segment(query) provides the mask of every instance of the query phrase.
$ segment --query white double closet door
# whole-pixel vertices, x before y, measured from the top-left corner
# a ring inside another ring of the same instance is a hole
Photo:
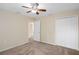
[[[78,17],[74,16],[70,17],[65,17],[57,18],[55,22],[55,42],[58,46],[59,45],[70,48],[74,49],[78,49]]]

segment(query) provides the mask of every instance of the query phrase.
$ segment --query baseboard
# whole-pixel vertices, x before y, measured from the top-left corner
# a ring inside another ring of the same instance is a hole
[[[24,44],[28,43],[29,42],[26,42],[13,46],[0,50],[0,52],[1,52],[11,49]]]
[[[54,44],[60,46],[71,49],[79,51],[79,48],[77,49],[66,47],[62,45],[56,44]]]
[[[53,45],[55,45],[67,48],[79,51],[79,48],[77,49],[67,47],[60,45],[59,45],[55,43],[45,42],[41,41],[41,42]]]

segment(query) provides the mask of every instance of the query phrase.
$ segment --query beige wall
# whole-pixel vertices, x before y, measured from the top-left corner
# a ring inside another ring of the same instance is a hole
[[[0,51],[7,50],[5,49],[13,48],[14,47],[28,42],[28,23],[32,21],[33,18],[25,16],[24,16],[14,13],[4,11],[0,11]]]
[[[54,29],[55,25],[54,27],[54,17],[52,16],[48,16],[46,17],[42,17],[40,18],[41,22],[40,20],[41,26],[41,41],[47,43],[53,44],[54,42],[54,33],[55,35],[54,31],[55,33]]]
[[[79,16],[79,11],[78,10],[74,10],[72,11],[64,11],[53,15],[49,16],[40,17],[41,23],[41,41],[47,43],[51,44],[55,44],[54,40],[55,42],[55,18],[57,17],[70,16]]]

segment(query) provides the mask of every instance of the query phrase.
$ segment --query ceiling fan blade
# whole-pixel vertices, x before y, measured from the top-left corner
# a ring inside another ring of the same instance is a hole
[[[28,11],[25,13],[30,13],[31,11],[32,10]]]
[[[37,15],[39,15],[39,12],[36,12]]]
[[[25,8],[31,8],[26,6],[25,6],[21,6]]]
[[[46,12],[46,9],[38,9],[38,11],[41,11]]]

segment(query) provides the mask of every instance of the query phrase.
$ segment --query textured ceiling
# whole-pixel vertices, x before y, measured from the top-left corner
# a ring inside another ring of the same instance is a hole
[[[39,7],[37,8],[44,8],[48,10],[45,12],[40,13],[39,17],[40,16],[45,16],[57,13],[62,11],[75,10],[79,10],[79,4],[77,3],[39,3]],[[34,13],[27,13],[25,12],[29,9],[28,8],[24,8],[20,6],[27,5],[29,4],[27,3],[0,3],[0,10],[10,11],[13,12],[18,13],[23,15],[34,16],[36,17],[37,15]]]

